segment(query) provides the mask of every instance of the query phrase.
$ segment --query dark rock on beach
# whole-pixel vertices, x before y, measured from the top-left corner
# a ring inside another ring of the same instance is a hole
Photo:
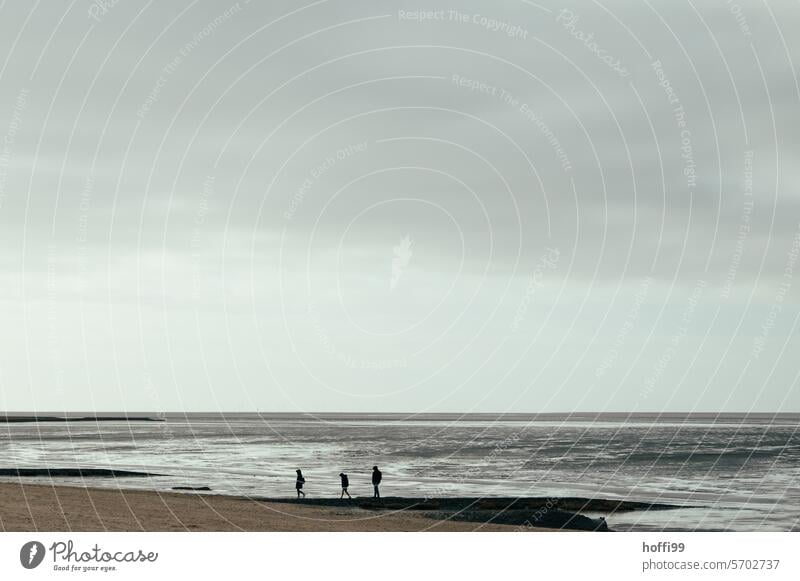
[[[649,510],[665,510],[683,508],[678,505],[621,500],[568,497],[440,497],[433,498],[387,497],[376,499],[370,497],[355,497],[352,502],[360,508],[380,510],[444,510],[456,512],[470,510],[479,510],[495,512],[514,510],[533,512],[544,509],[550,510],[557,509],[573,512],[595,512],[607,514],[622,512]],[[337,498],[315,498],[307,500],[307,503],[329,506],[337,506],[341,501]],[[268,499],[277,502],[286,502],[290,499]]]
[[[350,506],[362,509],[380,511],[384,510],[397,511],[403,510],[418,511],[437,520],[454,520],[518,526],[522,531],[526,528],[541,528],[595,531],[610,531],[605,518],[591,518],[579,513],[584,512],[602,513],[607,516],[620,512],[676,509],[681,507],[674,505],[617,500],[570,497],[561,498],[533,497],[514,498],[510,497],[464,497],[418,498],[390,497],[379,499],[367,497],[356,498],[344,503],[338,498],[303,499],[303,503],[324,506]],[[264,499],[273,502],[298,502],[293,499]]]
[[[212,489],[207,486],[196,487],[186,486],[176,486],[171,488],[172,490],[181,491],[211,491]]]
[[[522,530],[528,528],[540,528],[606,532],[610,530],[604,517],[595,519],[576,513],[555,509],[548,509],[543,507],[532,513],[528,511],[510,510],[499,513],[491,511],[466,511],[448,516],[449,513],[434,513],[428,515],[435,518],[447,518],[472,522],[513,525],[518,527]]]
[[[575,512],[586,511],[607,513],[646,510],[663,510],[680,508],[676,505],[618,500],[571,497],[523,497],[519,498],[509,497],[450,497],[417,499],[396,497],[375,500],[371,498],[359,499],[365,508],[372,504],[380,504],[385,507],[398,508],[413,508],[419,510],[435,510],[439,509],[456,510],[476,510],[499,511],[518,510],[534,512],[543,508],[550,510],[559,509]]]

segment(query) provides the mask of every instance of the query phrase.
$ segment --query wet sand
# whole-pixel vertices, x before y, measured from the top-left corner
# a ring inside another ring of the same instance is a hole
[[[352,506],[320,506],[291,502],[273,502],[227,496],[56,486],[41,484],[0,483],[0,531],[322,531],[370,532],[375,531],[510,531],[526,530],[516,526],[435,519],[407,510],[370,510]]]

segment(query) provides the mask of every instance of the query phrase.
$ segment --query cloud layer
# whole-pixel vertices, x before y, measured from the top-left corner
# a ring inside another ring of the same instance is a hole
[[[0,406],[7,409],[471,411],[798,411],[796,334],[800,239],[798,152],[800,47],[791,32],[800,21],[797,5],[622,3],[447,2],[428,5],[315,3],[183,2],[157,6],[78,2],[69,9],[11,3],[0,10],[0,279],[4,325],[0,335]]]

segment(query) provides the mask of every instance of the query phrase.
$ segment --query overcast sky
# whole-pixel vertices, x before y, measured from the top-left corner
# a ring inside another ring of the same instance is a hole
[[[800,39],[800,3],[712,1],[572,2],[288,2],[27,2],[0,2],[0,410],[248,411],[800,411],[798,317],[800,313]]]

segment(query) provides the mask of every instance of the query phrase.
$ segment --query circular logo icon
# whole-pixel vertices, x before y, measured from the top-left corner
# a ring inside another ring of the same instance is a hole
[[[35,541],[30,541],[23,545],[20,551],[20,561],[23,567],[30,569],[36,568],[43,560],[45,556],[45,547],[41,542]]]

